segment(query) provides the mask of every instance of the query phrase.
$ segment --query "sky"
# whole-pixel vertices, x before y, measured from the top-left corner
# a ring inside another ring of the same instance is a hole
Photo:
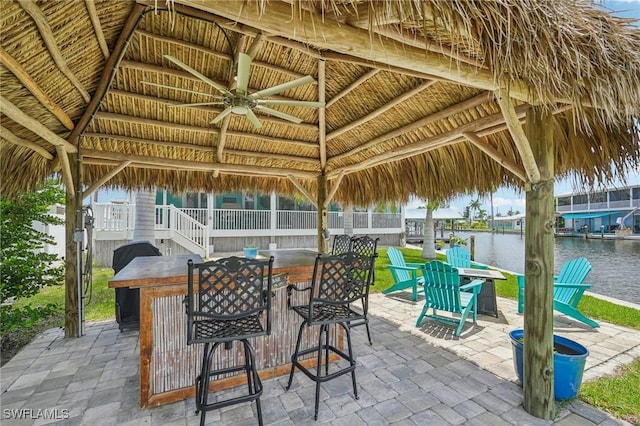
[[[525,212],[525,192],[518,192],[505,188],[499,188],[493,195],[494,214],[500,213],[505,216],[508,210]],[[603,0],[598,2],[605,9],[618,16],[639,19],[636,25],[640,26],[640,0]],[[481,204],[481,208],[490,213],[490,202],[489,197],[478,197],[476,193],[469,196],[462,196],[449,201],[450,212],[458,212],[462,213],[472,200],[478,198]],[[424,210],[417,208],[425,204],[424,200],[416,199],[405,206],[405,216],[411,218],[424,218]],[[125,200],[129,198],[128,194],[122,191],[116,191],[100,190],[98,196],[98,202],[108,202],[112,200]],[[555,182],[554,194],[559,195],[578,191],[582,188],[575,188],[573,184],[574,178]],[[630,185],[640,185],[640,169],[629,176],[626,183]],[[622,182],[618,182],[613,186],[622,186]]]

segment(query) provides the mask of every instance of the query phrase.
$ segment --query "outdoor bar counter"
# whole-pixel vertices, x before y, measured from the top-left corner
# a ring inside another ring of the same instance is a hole
[[[202,262],[202,258],[197,254],[174,256],[145,256],[135,258],[109,281],[109,288],[127,287],[140,289],[140,328],[139,337],[140,377],[140,407],[152,407],[195,396],[195,378],[199,371],[202,357],[202,344],[186,346],[187,318],[183,301],[187,291],[187,261]],[[286,285],[292,283],[302,287],[308,286],[311,282],[316,252],[302,249],[261,251],[258,256],[266,258],[274,256],[273,273],[272,326],[270,335],[250,340],[255,350],[260,377],[264,379],[289,373],[290,358],[295,346],[298,329],[301,323],[300,317],[287,309]],[[232,387],[246,382],[244,375],[217,380],[212,383],[212,390]],[[217,362],[228,362],[230,353],[241,359],[240,346],[236,345],[231,351],[217,351]],[[310,346],[317,341],[317,326],[304,336],[303,345]],[[308,292],[293,292],[293,304],[303,304],[307,302]],[[308,359],[308,363],[314,363],[316,359]]]

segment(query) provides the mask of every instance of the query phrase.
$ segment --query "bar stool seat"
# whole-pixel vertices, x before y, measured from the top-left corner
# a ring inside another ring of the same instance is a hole
[[[290,389],[296,367],[316,383],[314,420],[318,418],[320,384],[346,374],[351,374],[355,400],[358,399],[355,371],[356,363],[353,353],[349,323],[353,321],[365,319],[365,314],[349,308],[353,303],[367,298],[373,267],[373,258],[350,252],[329,256],[318,255],[316,259],[311,287],[299,289],[291,284],[287,288],[289,308],[298,314],[303,320],[299,330],[295,350],[291,357],[291,367],[289,379],[286,389]],[[300,349],[305,327],[319,326],[318,344],[310,348]],[[346,337],[347,351],[345,352],[337,348],[337,343],[330,341],[329,326],[338,325],[343,329]],[[292,291],[310,291],[309,303],[305,305],[291,306]],[[337,355],[348,362],[346,366],[329,373],[329,352]],[[304,366],[299,358],[315,352],[317,359],[314,372]]]
[[[268,260],[259,260],[230,257],[198,264],[188,261],[188,295],[185,299],[186,313],[188,317],[187,344],[204,343],[200,373],[196,378],[196,414],[201,413],[200,426],[205,424],[206,412],[228,406],[245,402],[256,401],[256,406],[259,426],[263,424],[262,413],[259,399],[263,392],[263,386],[257,371],[253,347],[247,339],[271,334],[271,297],[273,256]],[[246,373],[247,388],[246,394],[214,402],[208,402],[210,383],[212,379],[243,371]],[[236,341],[242,344],[244,351],[244,364],[216,368],[212,367],[215,352],[223,343],[225,350],[230,351]],[[194,277],[197,270],[198,286],[194,286]]]

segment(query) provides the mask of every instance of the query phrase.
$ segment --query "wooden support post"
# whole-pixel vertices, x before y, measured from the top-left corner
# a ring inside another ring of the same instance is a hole
[[[80,326],[79,307],[78,276],[76,242],[74,240],[75,231],[78,226],[77,209],[81,207],[82,199],[67,191],[66,193],[65,214],[65,312],[64,329],[66,338],[79,337]],[[69,164],[71,173],[70,177],[77,176],[78,164],[74,155]]]
[[[328,208],[324,201],[327,197],[327,180],[326,175],[323,174],[317,177],[317,210],[318,216],[317,220],[318,228],[318,252],[327,253],[328,249],[328,239],[325,239],[325,233],[328,234]]]
[[[535,162],[540,173],[540,182],[529,184],[526,194],[525,265],[526,284],[525,289],[524,337],[524,375],[523,379],[524,401],[524,409],[534,416],[544,419],[553,419],[555,414],[553,358],[553,283],[554,261],[554,237],[553,233],[554,215],[553,181],[554,177],[554,152],[552,116],[539,107],[533,107],[527,112],[526,127],[527,136]]]
[[[470,252],[471,260],[474,261],[475,259],[475,236],[473,235],[471,236],[470,237]]]

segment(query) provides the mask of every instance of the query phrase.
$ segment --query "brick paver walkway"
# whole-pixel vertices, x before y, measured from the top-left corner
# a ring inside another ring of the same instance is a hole
[[[522,391],[515,380],[507,331],[522,325],[522,317],[515,313],[515,302],[499,299],[500,318],[480,316],[478,326],[467,325],[458,339],[453,336],[451,327],[428,321],[420,328],[414,327],[422,302],[413,303],[401,293],[391,295],[371,294],[370,305],[373,346],[367,345],[364,327],[354,328],[353,335],[357,361],[358,401],[353,398],[350,376],[343,376],[322,385],[319,419],[313,422],[314,383],[298,371],[291,390],[285,391],[287,377],[265,380],[265,391],[261,399],[265,425],[309,425],[320,424],[343,425],[490,425],[513,424],[546,425],[613,425],[622,423],[578,400],[564,406],[554,421],[544,421],[531,416],[522,409]],[[53,329],[43,333],[1,369],[2,425],[31,425],[50,424],[79,425],[195,425],[199,422],[192,399],[146,410],[138,409],[138,333],[134,331],[119,332],[115,321],[86,324],[86,336],[76,339],[64,339],[62,329]],[[592,352],[587,361],[586,380],[610,372],[618,365],[640,355],[640,335],[637,331],[604,324],[596,331],[557,315],[556,332],[583,343]],[[207,416],[207,425],[256,425],[255,404],[245,404],[211,412]],[[18,415],[28,418],[16,421]]]

